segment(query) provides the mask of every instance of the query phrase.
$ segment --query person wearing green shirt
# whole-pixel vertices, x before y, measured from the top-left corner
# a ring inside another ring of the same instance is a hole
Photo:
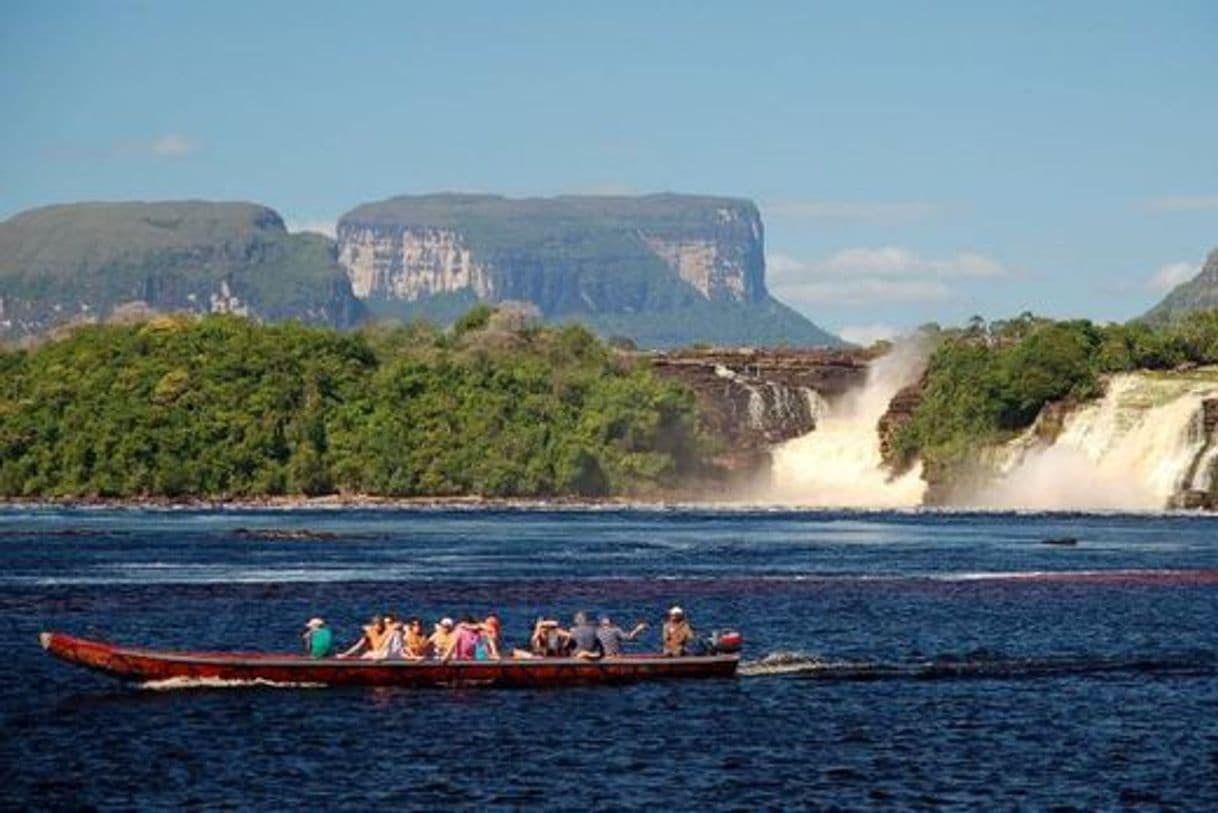
[[[303,636],[306,651],[313,658],[318,659],[330,656],[333,646],[333,635],[323,618],[316,617],[309,620],[306,625],[306,630]]]

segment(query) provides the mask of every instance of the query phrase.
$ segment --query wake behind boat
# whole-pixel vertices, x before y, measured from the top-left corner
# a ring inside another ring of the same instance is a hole
[[[318,659],[302,655],[243,652],[164,651],[126,647],[45,631],[40,636],[42,647],[57,658],[127,681],[142,682],[180,680],[205,685],[209,682],[312,684],[331,686],[394,686],[427,687],[476,686],[499,687],[544,687],[604,683],[628,683],[646,680],[732,677],[736,672],[740,657],[739,652],[671,657],[654,654],[626,655],[596,660],[559,657],[517,659],[507,658],[497,661],[457,660],[382,660],[327,658]]]

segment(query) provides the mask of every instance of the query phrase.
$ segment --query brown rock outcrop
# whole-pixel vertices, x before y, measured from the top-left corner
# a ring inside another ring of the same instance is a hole
[[[768,466],[770,446],[812,432],[824,404],[863,384],[870,358],[866,351],[811,349],[743,349],[674,350],[643,355],[659,375],[682,382],[696,393],[705,430],[723,443],[724,451],[719,463],[731,471],[756,470]]]
[[[911,420],[914,412],[923,399],[924,382],[920,381],[901,388],[890,401],[888,408],[879,420],[876,427],[879,435],[881,456],[887,466],[896,474],[902,474],[913,465],[913,459],[906,459],[899,455],[894,442],[895,436],[899,429]]]

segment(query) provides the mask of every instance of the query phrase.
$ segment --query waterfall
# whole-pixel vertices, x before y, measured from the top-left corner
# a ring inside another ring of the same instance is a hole
[[[1061,433],[1051,445],[1040,444],[1028,434],[1008,444],[999,482],[982,490],[966,501],[983,507],[1050,509],[1163,509],[1180,489],[1208,487],[1209,472],[1204,457],[1211,457],[1203,424],[1203,399],[1218,395],[1218,383],[1191,377],[1134,373],[1112,376],[1103,399],[1079,407],[1065,419]]]
[[[816,430],[776,447],[772,459],[771,486],[766,498],[783,504],[830,507],[899,507],[920,505],[925,488],[919,467],[893,479],[882,463],[877,425],[898,390],[917,379],[921,371],[921,358],[899,349],[871,364],[864,387],[829,405],[816,393],[808,393],[808,405],[816,419]]]

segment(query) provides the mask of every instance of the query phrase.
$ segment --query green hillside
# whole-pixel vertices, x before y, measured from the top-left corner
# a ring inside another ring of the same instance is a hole
[[[254,204],[186,201],[154,203],[88,203],[46,207],[21,213],[0,224],[0,338],[40,333],[55,325],[74,320],[103,319],[125,303],[140,303],[154,310],[234,311],[266,320],[293,319],[337,326],[353,325],[363,315],[362,306],[351,295],[344,271],[336,264],[332,243],[316,234],[289,235],[280,216],[271,209]]]

